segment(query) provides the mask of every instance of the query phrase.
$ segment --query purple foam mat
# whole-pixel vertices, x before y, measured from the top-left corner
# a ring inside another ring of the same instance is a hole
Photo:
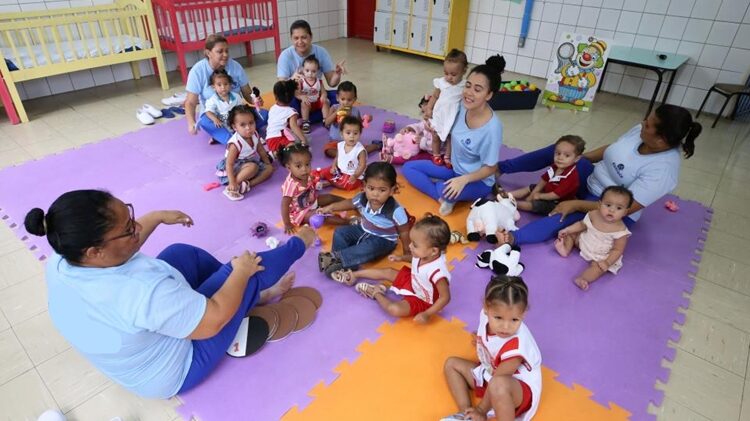
[[[550,244],[527,246],[521,252],[532,294],[532,308],[527,320],[542,348],[545,364],[560,374],[559,380],[583,385],[594,393],[594,399],[602,403],[612,401],[632,412],[636,419],[645,418],[648,400],[660,403],[662,394],[653,388],[656,377],[665,381],[669,371],[660,367],[661,358],[671,359],[674,351],[667,347],[667,339],[678,339],[671,322],[683,323],[677,308],[688,306],[681,292],[691,290],[693,282],[686,274],[695,270],[690,261],[697,260],[698,239],[704,237],[710,215],[698,204],[680,201],[680,213],[668,213],[658,204],[648,209],[635,229],[621,273],[598,281],[587,294],[579,291],[569,281],[584,265],[576,255],[563,259],[556,256]],[[186,132],[184,121],[179,120],[0,171],[0,215],[8,225],[21,224],[30,207],[46,208],[60,193],[71,189],[105,187],[124,200],[134,202],[139,213],[158,208],[182,209],[193,216],[197,224],[189,230],[178,226],[158,228],[143,250],[152,255],[171,242],[182,241],[200,245],[224,261],[246,249],[265,250],[264,239],[249,237],[247,229],[256,221],[266,221],[271,227],[271,234],[283,241],[287,237],[274,225],[279,219],[279,190],[286,171],[279,168],[270,181],[258,187],[242,202],[229,202],[218,189],[205,193],[201,186],[214,180],[214,165],[223,155],[223,148],[206,144],[204,135],[192,136]],[[195,416],[205,421],[231,418],[252,404],[259,420],[278,419],[293,405],[305,406],[311,399],[307,394],[319,381],[330,382],[337,376],[333,370],[342,360],[357,358],[356,346],[366,339],[375,340],[379,334],[374,330],[387,318],[372,301],[361,298],[352,290],[327,280],[317,270],[317,249],[311,249],[294,267],[298,274],[297,285],[310,285],[322,291],[325,301],[313,326],[283,341],[267,345],[259,354],[247,359],[226,359],[205,383],[181,398],[185,404],[178,411],[186,417]],[[466,322],[469,331],[475,327],[484,284],[490,273],[473,267],[474,251],[462,262],[457,262],[454,273],[453,298],[443,316],[456,316]],[[371,107],[361,107],[362,112],[374,115],[372,126],[364,131],[363,142],[380,138],[382,123],[386,118],[395,119],[398,128],[413,121],[406,117]],[[330,161],[322,157],[321,146],[327,139],[327,131],[318,125],[311,134],[315,166],[328,165]],[[45,239],[27,235],[21,227],[14,227],[16,234],[41,256],[50,253]],[[503,175],[503,183],[510,187],[537,181],[538,174]],[[518,155],[520,150],[503,149],[504,158]],[[666,229],[674,235],[668,238],[655,234]],[[523,223],[534,218],[524,214]],[[652,262],[669,262],[664,267]]]
[[[646,412],[649,400],[659,407],[664,394],[654,388],[656,379],[666,382],[670,371],[661,366],[662,359],[673,360],[675,350],[667,346],[668,340],[679,341],[679,332],[673,328],[673,323],[682,324],[685,318],[678,308],[687,308],[689,301],[682,293],[691,291],[695,281],[689,276],[700,257],[696,252],[710,220],[710,211],[700,204],[689,202],[671,196],[664,199],[676,200],[680,207],[679,213],[671,213],[658,204],[648,208],[634,229],[625,253],[624,266],[617,275],[607,274],[594,283],[587,292],[580,291],[571,280],[587,266],[576,251],[566,258],[559,257],[551,242],[522,246],[521,260],[526,266],[523,277],[529,286],[531,306],[526,320],[542,351],[544,365],[559,373],[557,380],[569,385],[580,384],[593,392],[592,399],[604,405],[613,402],[631,412],[634,420],[654,418]],[[472,279],[474,283],[464,283],[465,287],[452,289],[452,301],[444,313],[445,317],[454,316],[468,323],[467,329],[474,330],[478,321],[478,301],[492,272],[474,267],[475,256],[475,252],[461,262],[456,262],[453,278]],[[477,250],[492,248],[483,243]],[[666,239],[662,232],[670,232],[670,239]]]

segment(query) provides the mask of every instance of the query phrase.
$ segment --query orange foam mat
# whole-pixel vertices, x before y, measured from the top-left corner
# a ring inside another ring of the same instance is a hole
[[[477,358],[471,344],[471,336],[464,328],[464,324],[456,319],[449,321],[437,316],[428,326],[422,326],[405,319],[400,320],[393,324],[387,322],[379,327],[380,337],[376,342],[365,341],[357,348],[361,355],[354,363],[343,361],[334,371],[340,374],[334,382],[327,386],[321,381],[308,393],[315,399],[301,411],[295,405],[282,419],[286,421],[303,420],[435,420],[457,411],[444,379],[442,366],[448,356],[458,356],[469,358]],[[577,385],[570,388],[556,381],[557,373],[543,366],[543,389],[542,400],[535,420],[575,421],[598,420],[627,420],[631,414],[614,404],[605,407],[589,399],[591,392]]]
[[[399,192],[394,196],[399,203],[407,209],[409,213],[419,219],[427,212],[437,214],[438,203],[417,190],[399,174],[398,176]],[[452,230],[456,230],[466,233],[466,221],[469,211],[470,203],[457,203],[452,214],[444,218]],[[459,243],[449,246],[446,253],[446,258],[452,270],[452,260],[463,260],[466,256],[467,248],[474,249],[478,243],[471,243],[464,245]],[[323,242],[322,250],[329,250],[333,233],[335,226],[325,225],[319,229],[318,233]],[[404,263],[392,263],[384,258],[366,265],[370,267],[379,267],[390,266],[396,268],[402,267]],[[334,189],[330,193],[349,198],[354,196],[358,191],[350,192]],[[400,254],[402,250],[400,242],[394,252]],[[283,222],[278,222],[277,227],[283,227]]]

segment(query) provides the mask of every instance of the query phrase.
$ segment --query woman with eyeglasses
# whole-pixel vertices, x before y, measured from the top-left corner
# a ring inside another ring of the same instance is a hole
[[[256,304],[278,296],[291,286],[294,274],[288,270],[314,240],[315,235],[309,227],[299,230],[297,235],[278,248],[256,254],[248,251],[224,264],[200,248],[185,244],[174,244],[166,248],[155,258],[139,253],[140,248],[159,224],[193,226],[193,219],[181,211],[154,211],[135,219],[133,205],[124,203],[106,191],[94,190],[77,190],[65,193],[54,201],[47,212],[36,207],[27,213],[24,224],[28,233],[46,237],[54,252],[47,261],[46,274],[50,318],[63,336],[96,367],[119,384],[139,395],[150,398],[167,398],[190,389],[206,378],[224,356],[244,316]]]

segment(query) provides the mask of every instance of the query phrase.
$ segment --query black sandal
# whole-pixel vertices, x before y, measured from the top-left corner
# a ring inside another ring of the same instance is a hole
[[[332,253],[328,252],[320,252],[318,256],[318,263],[320,272],[324,272],[330,265],[338,260]]]

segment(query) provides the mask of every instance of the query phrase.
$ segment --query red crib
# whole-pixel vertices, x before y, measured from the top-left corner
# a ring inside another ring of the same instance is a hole
[[[276,0],[152,0],[158,36],[163,50],[176,51],[179,69],[184,84],[187,80],[187,68],[184,54],[190,51],[203,50],[205,39],[208,35],[216,33],[224,35],[230,44],[241,42],[245,43],[248,59],[252,61],[252,52],[251,41],[273,37],[276,57],[280,55],[280,47],[278,11]]]

